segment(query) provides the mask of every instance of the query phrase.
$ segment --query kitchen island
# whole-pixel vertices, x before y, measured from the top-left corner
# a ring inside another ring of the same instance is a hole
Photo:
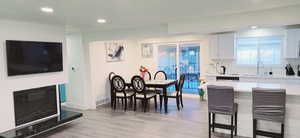
[[[238,136],[252,137],[252,88],[258,87],[263,88],[279,88],[286,89],[286,110],[285,133],[285,138],[294,138],[299,137],[300,134],[298,132],[300,129],[300,83],[296,82],[284,83],[274,83],[252,82],[228,81],[208,81],[207,83],[201,86],[206,92],[206,85],[229,86],[233,86],[235,93],[235,102],[239,104],[238,109]],[[276,123],[263,121],[258,121],[258,128],[264,130],[269,131],[280,132],[280,124]],[[230,123],[230,117],[221,115],[217,115],[216,121],[222,123]],[[218,130],[216,131],[228,133],[226,130]]]

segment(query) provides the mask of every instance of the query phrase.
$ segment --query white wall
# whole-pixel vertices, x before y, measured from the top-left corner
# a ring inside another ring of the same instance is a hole
[[[104,41],[98,41],[90,43],[89,47],[90,55],[90,59],[89,57],[91,68],[90,66],[91,78],[91,88],[94,99],[93,100],[98,103],[97,104],[97,105],[109,102],[110,98],[110,87],[108,79],[108,76],[110,72],[114,72],[119,75],[123,77],[127,82],[129,81],[130,83],[131,76],[139,74],[138,69],[139,71],[139,58],[138,51],[139,49],[136,41],[134,40],[118,40],[124,42],[125,42],[124,53],[124,61],[116,62],[106,62],[105,49]]]
[[[5,40],[23,40],[38,41],[61,42],[65,43],[64,28],[60,27],[23,22],[19,22],[4,20],[0,20],[0,82],[0,112],[1,116],[0,121],[1,123],[0,128],[0,132],[10,129],[15,127],[14,113],[13,96],[13,91],[33,88],[63,83],[67,82],[66,48],[64,43],[63,51],[64,59],[64,72],[48,73],[31,75],[11,77],[7,77],[6,63]]]
[[[87,69],[87,65],[85,61],[85,47],[83,44],[82,37],[81,33],[73,33],[71,34],[67,34],[66,39],[68,58],[68,63],[69,81],[66,85],[66,105],[69,107],[80,109],[88,109],[87,96],[90,91],[87,91],[86,86],[87,88],[87,75],[86,71]]]

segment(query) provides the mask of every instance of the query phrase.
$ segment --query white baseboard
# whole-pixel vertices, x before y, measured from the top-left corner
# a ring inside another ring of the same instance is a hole
[[[96,106],[104,105],[105,104],[109,104],[111,100],[110,97],[103,97],[105,98],[101,98],[101,99],[96,101]]]
[[[65,106],[71,108],[82,110],[86,110],[89,108],[83,105],[75,104],[66,102],[64,105]]]

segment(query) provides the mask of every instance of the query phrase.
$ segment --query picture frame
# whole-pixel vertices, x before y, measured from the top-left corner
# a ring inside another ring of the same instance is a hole
[[[104,43],[106,50],[106,61],[109,62],[119,62],[124,60],[125,43],[123,42],[106,42]]]
[[[152,58],[153,56],[153,44],[149,43],[142,43],[141,45],[141,49],[142,57],[145,58]]]

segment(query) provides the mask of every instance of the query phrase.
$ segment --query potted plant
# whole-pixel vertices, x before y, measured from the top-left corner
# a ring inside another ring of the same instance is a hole
[[[205,93],[205,90],[203,89],[203,85],[205,85],[206,81],[205,79],[201,78],[199,79],[200,83],[199,91],[200,101],[205,101],[204,97]]]

